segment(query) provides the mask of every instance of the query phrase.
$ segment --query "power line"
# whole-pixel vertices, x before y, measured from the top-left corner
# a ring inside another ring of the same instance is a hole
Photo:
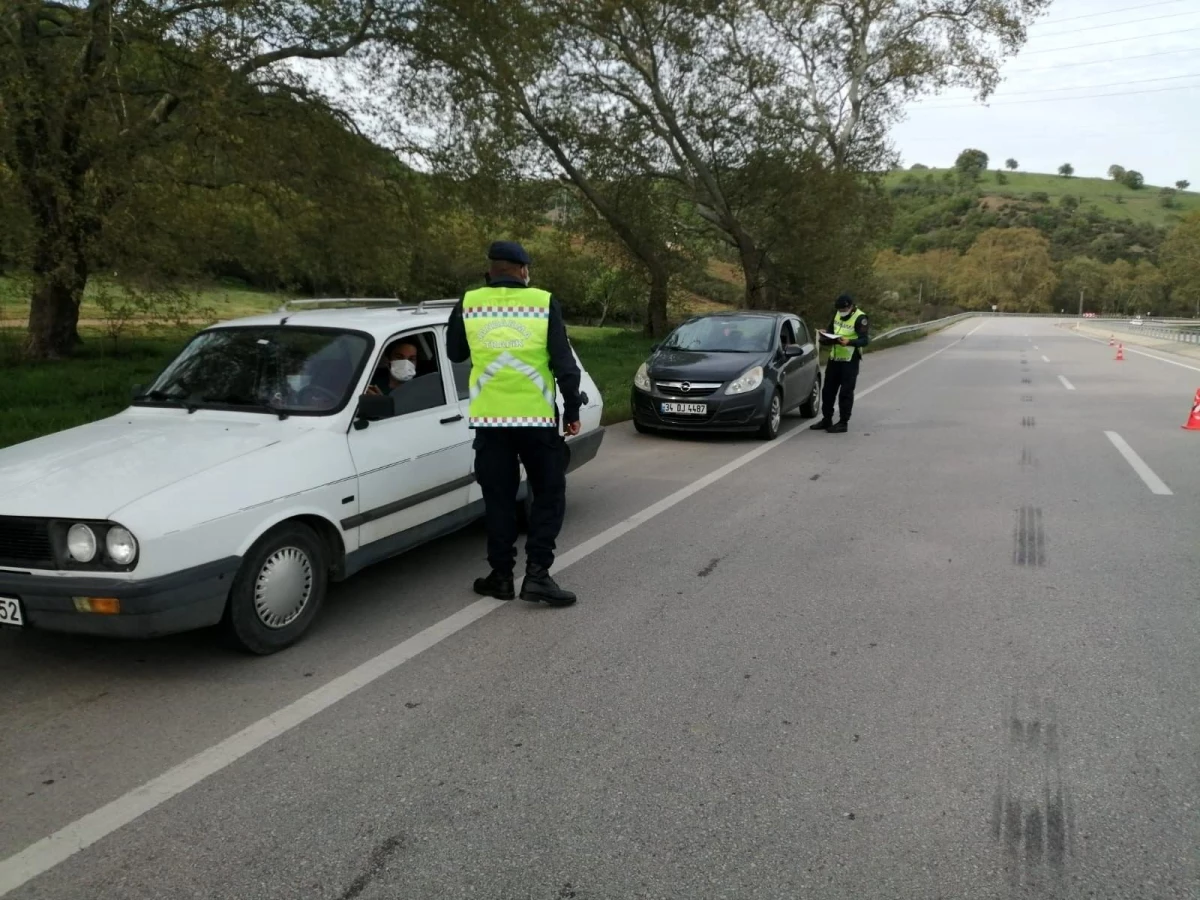
[[[1046,20],[1046,24],[1057,24],[1061,22],[1076,21],[1076,20],[1093,18],[1101,16],[1110,15],[1128,11],[1136,11],[1168,5],[1174,5],[1184,0],[1161,0],[1159,2],[1150,3],[1093,13],[1058,19]]]
[[[1199,14],[1195,10],[1138,19],[1064,30],[1064,31],[1047,33],[1037,32],[1034,36],[1038,38],[1064,35],[1102,29],[1119,27],[1187,16],[1193,16]]]
[[[1074,97],[1042,98],[1043,99],[1008,101],[1002,101],[986,105],[990,106],[1005,105],[1013,105],[1033,103],[1066,102],[1078,100],[1111,97],[1123,97],[1183,90],[1194,90],[1200,88],[1200,85],[1188,85],[1147,90],[1102,94],[1082,95]],[[960,105],[926,106],[915,107],[921,109],[958,109],[975,108],[980,104],[962,104]]]
[[[1047,71],[1068,68],[1097,65],[1110,65],[1114,63],[1144,59],[1157,58],[1162,56],[1183,53],[1200,53],[1200,47],[1193,47],[1174,50],[1166,50],[1158,52],[1133,56],[1127,56],[1116,59],[1102,59],[1026,69],[1009,70],[1008,74],[1020,74]]]
[[[1200,78],[1200,72],[1180,75],[1167,76],[1129,81],[1123,81],[1099,84],[1078,85],[1073,87],[1047,88],[1028,91],[1005,92],[1007,96],[1022,96],[1034,94],[1055,93],[1066,91],[1088,90],[1101,88],[1116,87],[1165,81],[1172,81],[1187,78]]]
[[[1132,35],[1127,37],[1092,43],[1024,52],[1023,56],[1048,53],[1055,53],[1097,46],[1102,46],[1116,43],[1160,37],[1172,36],[1196,31],[1200,31],[1200,27],[1185,29],[1179,29],[1172,31],[1152,34]]]

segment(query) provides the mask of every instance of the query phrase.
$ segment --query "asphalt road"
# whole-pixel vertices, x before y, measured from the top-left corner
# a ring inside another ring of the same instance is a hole
[[[110,643],[52,635],[0,633],[0,895],[24,898],[212,898],[578,900],[650,898],[1194,898],[1200,895],[1200,568],[1200,434],[1181,430],[1200,378],[1197,360],[1130,354],[1119,364],[1108,347],[1044,320],[969,320],[919,343],[866,357],[850,434],[796,433],[768,446],[752,440],[652,438],[613,428],[599,458],[573,475],[561,581],[583,595],[571,610],[475,603],[468,580],[483,569],[481,532],[473,528],[339,585],[317,628],[299,647],[263,660],[229,654],[204,633],[149,643]]]

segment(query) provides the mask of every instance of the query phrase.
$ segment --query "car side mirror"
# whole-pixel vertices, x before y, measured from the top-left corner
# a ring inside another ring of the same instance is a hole
[[[359,429],[365,428],[370,422],[388,418],[394,414],[395,407],[393,398],[389,395],[373,394],[364,394],[359,398],[356,415],[355,427]]]
[[[797,358],[803,356],[805,352],[805,348],[803,346],[795,344],[789,344],[784,347],[784,353],[787,358]]]

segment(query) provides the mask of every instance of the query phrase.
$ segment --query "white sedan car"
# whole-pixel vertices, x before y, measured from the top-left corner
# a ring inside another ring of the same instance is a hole
[[[129,637],[157,636],[223,623],[238,645],[254,653],[272,653],[298,640],[317,616],[329,580],[342,580],[370,565],[464,526],[483,514],[482,494],[473,477],[473,442],[467,419],[469,365],[448,362],[444,335],[454,300],[403,307],[358,301],[347,308],[319,309],[296,303],[275,313],[222,324],[199,332],[124,413],[0,451],[0,625]],[[585,370],[581,433],[567,443],[570,470],[594,458],[603,439],[601,394]],[[416,378],[400,384],[390,381],[386,361],[394,351],[416,361]]]

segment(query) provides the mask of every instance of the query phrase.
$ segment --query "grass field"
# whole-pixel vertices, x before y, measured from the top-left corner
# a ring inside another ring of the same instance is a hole
[[[1056,175],[1020,172],[1006,172],[1008,184],[997,184],[995,171],[985,172],[977,187],[989,195],[1009,194],[1026,199],[1035,192],[1045,192],[1054,203],[1064,195],[1073,195],[1079,198],[1085,207],[1091,206],[1108,218],[1147,222],[1160,226],[1168,226],[1187,213],[1200,210],[1200,193],[1193,191],[1176,193],[1176,208],[1168,209],[1161,205],[1159,187],[1147,185],[1136,191],[1108,179],[1075,177],[1066,178]],[[890,173],[886,180],[889,185],[898,184],[908,173],[922,177],[928,172],[940,177],[947,169],[930,169],[926,171],[901,170]]]

